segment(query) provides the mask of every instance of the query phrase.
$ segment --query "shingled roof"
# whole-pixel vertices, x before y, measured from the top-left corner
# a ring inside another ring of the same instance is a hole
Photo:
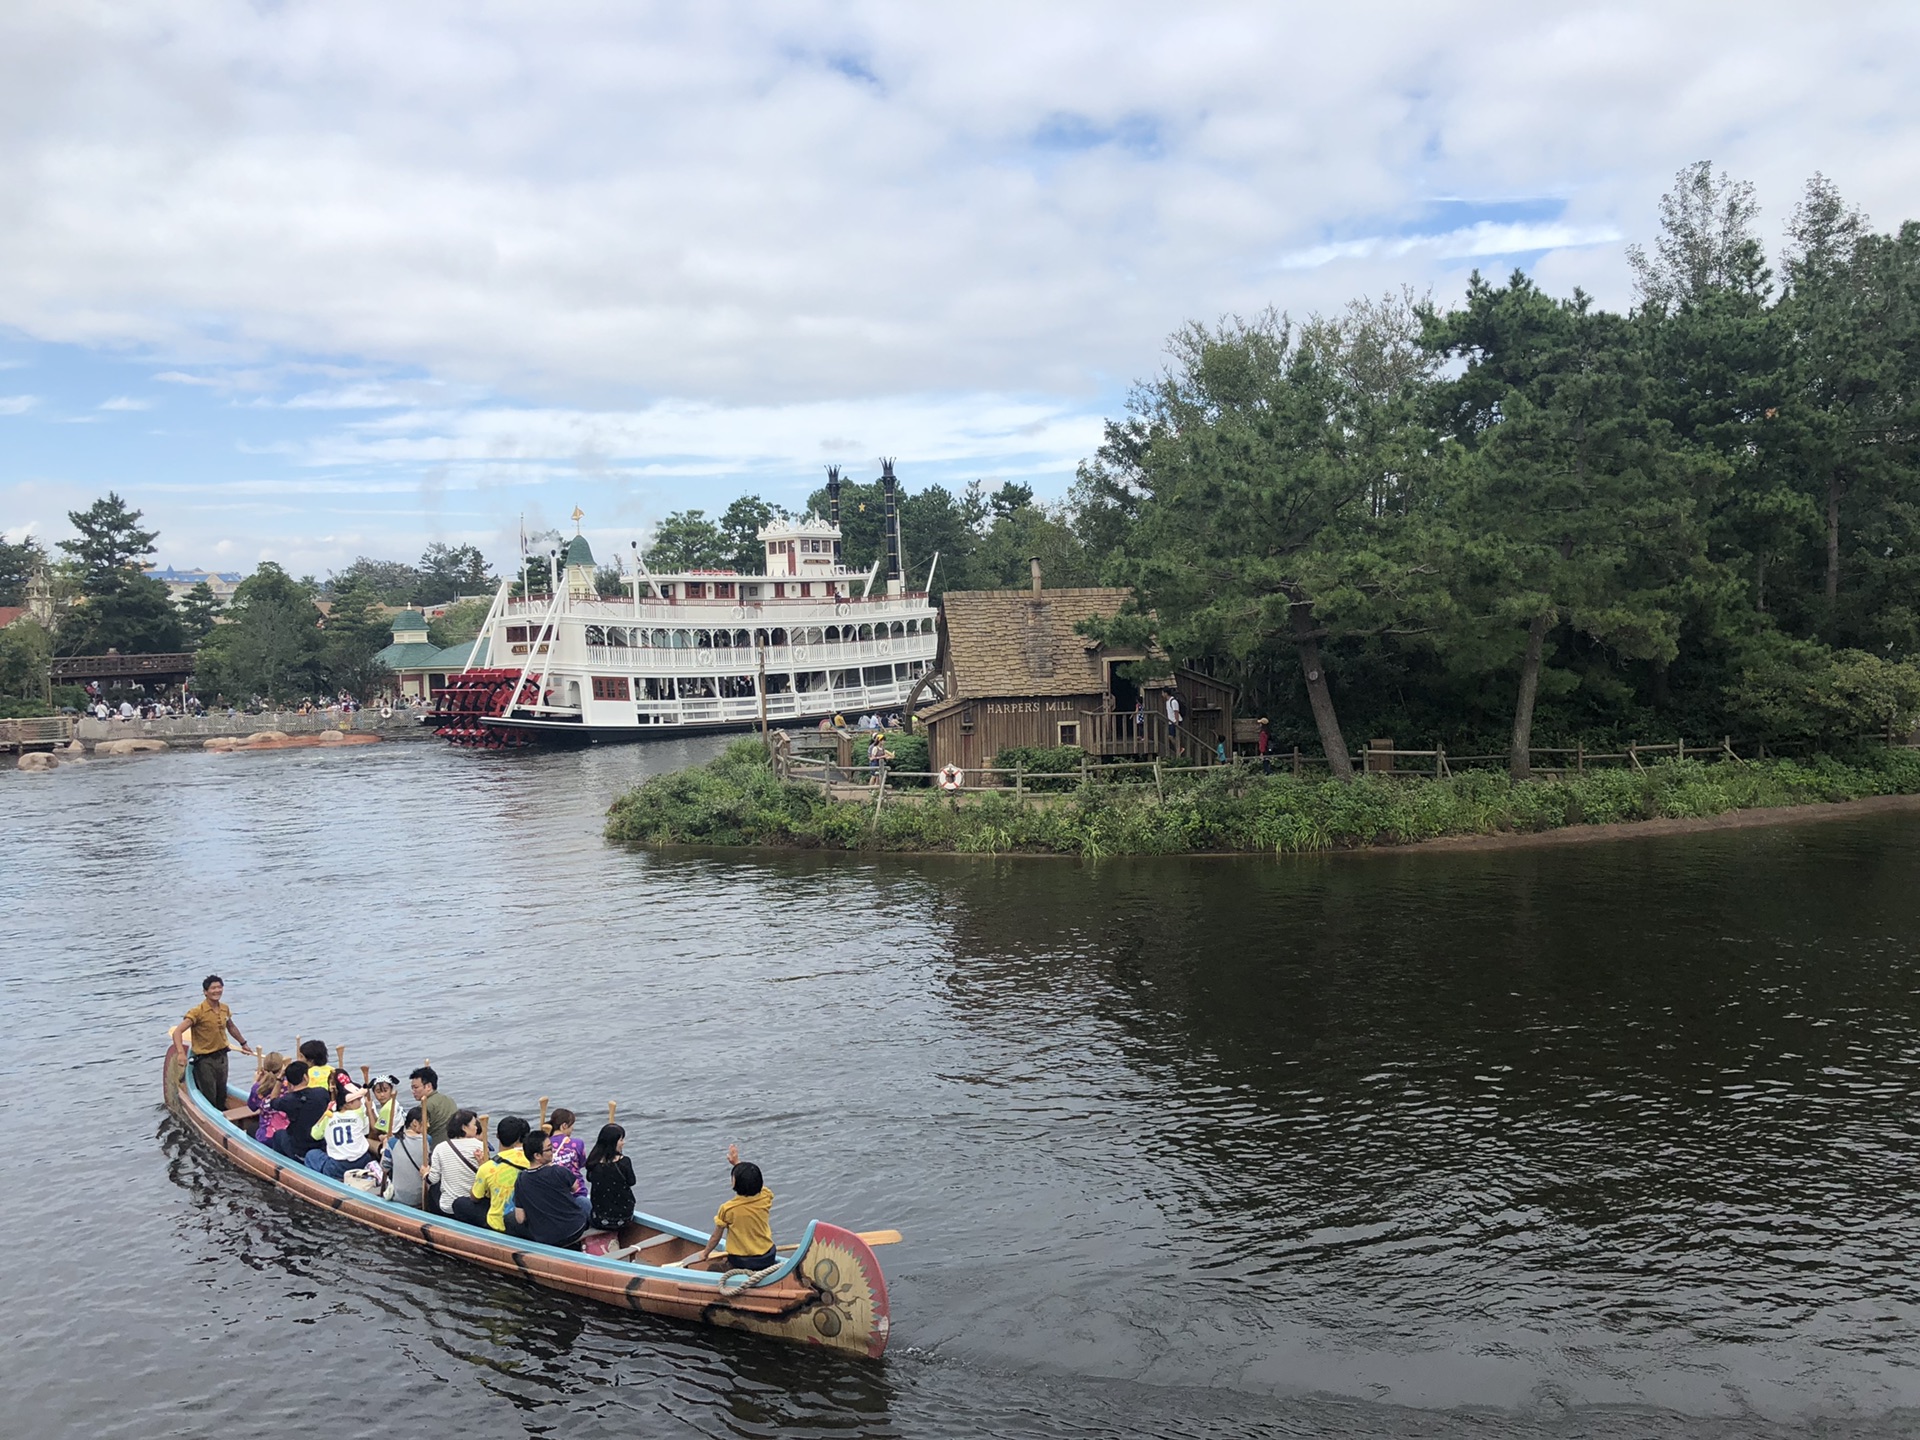
[[[1110,618],[1131,597],[1128,588],[1100,588],[947,592],[941,601],[944,642],[941,664],[951,677],[947,700],[990,697],[1096,694],[1106,689],[1101,647],[1073,629],[1077,623],[1091,617]]]

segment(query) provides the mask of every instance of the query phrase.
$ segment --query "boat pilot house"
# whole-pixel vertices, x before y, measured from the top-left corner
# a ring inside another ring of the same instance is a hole
[[[1031,589],[946,593],[941,602],[934,680],[939,698],[920,704],[915,718],[928,735],[930,768],[974,771],[993,766],[1002,750],[1024,747],[1078,747],[1093,757],[1210,758],[1218,741],[1231,733],[1234,690],[1201,674],[1178,668],[1172,677],[1141,681],[1124,672],[1149,656],[1146,649],[1107,647],[1075,631],[1080,621],[1114,616],[1131,595],[1126,588],[1042,589],[1037,564]],[[1180,722],[1169,725],[1166,700],[1169,690],[1178,697]]]

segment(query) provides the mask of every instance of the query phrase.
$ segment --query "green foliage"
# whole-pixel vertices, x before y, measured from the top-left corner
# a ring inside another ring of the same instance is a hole
[[[888,734],[885,747],[895,755],[889,766],[890,771],[925,774],[929,769],[929,745],[925,734],[896,734]],[[890,780],[890,784],[898,784],[916,788],[925,788],[931,782],[921,779],[911,780]]]
[[[32,619],[22,619],[0,630],[0,697],[13,702],[43,705],[48,701],[49,665],[54,650],[53,637]]]
[[[380,560],[362,556],[331,579],[327,588],[330,595],[354,588],[370,587],[382,604],[393,606],[408,606],[413,604],[421,582],[421,571],[407,562]]]
[[[415,605],[437,605],[461,595],[476,595],[491,592],[498,583],[481,551],[473,545],[450,546],[437,542],[428,546],[422,555],[419,567],[419,580],[411,600]]]
[[[313,693],[325,683],[324,641],[313,588],[289,576],[279,565],[265,561],[237,589],[228,611],[228,622],[217,627],[202,644],[196,656],[196,683],[200,690],[238,700],[254,695],[289,700]],[[370,591],[359,591],[355,593],[363,603]]]
[[[764,567],[764,549],[757,532],[777,518],[784,517],[785,512],[756,496],[743,495],[732,502],[720,518],[718,526],[721,548],[728,553],[720,564],[744,574],[759,573]]]
[[[1363,774],[1350,783],[1220,768],[1179,773],[1161,800],[1150,787],[1089,784],[1068,795],[1018,803],[1009,792],[970,796],[960,805],[938,794],[892,800],[875,816],[870,803],[831,801],[815,786],[777,781],[757,740],[737,742],[709,765],[652,778],[615,801],[605,830],[610,840],[642,844],[772,845],[843,850],[934,850],[964,853],[1167,854],[1198,852],[1302,852],[1415,842],[1445,835],[1540,831],[1574,825],[1707,816],[1738,809],[1832,802],[1879,794],[1920,794],[1920,749],[1866,749],[1849,760],[1666,762],[1641,770],[1598,770],[1556,781],[1515,781],[1501,773],[1475,771],[1441,780]]]
[[[219,611],[217,598],[210,584],[203,580],[192,587],[177,604],[184,643],[190,647],[197,646],[214,627]]]
[[[28,586],[35,573],[47,564],[46,551],[33,536],[27,535],[17,542],[9,541],[0,533],[0,606],[20,606],[26,603]]]
[[[77,532],[76,538],[58,543],[79,568],[83,592],[90,598],[111,589],[153,552],[159,532],[139,527],[144,512],[129,509],[118,494],[111,492],[84,511],[69,512],[68,519]]]
[[[429,638],[432,643],[443,648],[454,646],[476,638],[492,602],[474,599],[450,606],[441,615],[429,621]]]
[[[1039,793],[1065,792],[1078,786],[1081,767],[1085,760],[1085,752],[1077,746],[1057,747],[1010,747],[997,752],[993,762],[995,767],[1004,770],[1024,769],[1027,775],[1026,786]],[[1035,778],[1037,776],[1056,776],[1072,778],[1055,779]]]
[[[729,542],[718,525],[707,519],[704,511],[696,509],[670,513],[657,526],[651,543],[644,552],[645,563],[653,570],[666,572],[723,568],[729,561]]]

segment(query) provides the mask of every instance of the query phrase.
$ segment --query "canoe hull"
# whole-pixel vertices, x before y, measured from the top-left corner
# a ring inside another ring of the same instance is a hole
[[[870,1247],[853,1232],[814,1221],[792,1272],[769,1284],[727,1291],[713,1281],[679,1281],[655,1266],[601,1260],[518,1239],[380,1199],[334,1181],[255,1142],[192,1090],[187,1078],[184,1052],[176,1048],[166,1058],[164,1081],[167,1105],[196,1135],[244,1173],[271,1184],[308,1203],[392,1237],[551,1289],[610,1306],[879,1358],[885,1351],[890,1329],[890,1306],[884,1277]]]

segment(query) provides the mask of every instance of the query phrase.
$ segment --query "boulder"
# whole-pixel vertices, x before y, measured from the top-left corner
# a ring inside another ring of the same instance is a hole
[[[63,747],[56,746],[53,753],[59,755],[77,759],[85,756],[87,752],[83,743],[76,738]]]
[[[242,741],[239,737],[227,736],[216,736],[209,738],[203,742],[203,749],[210,751],[230,751],[241,745]]]
[[[347,738],[344,732],[336,729],[329,729],[318,732],[317,739],[319,743],[338,743],[343,741]]]
[[[165,741],[152,738],[127,738],[101,742],[96,748],[95,753],[101,755],[119,756],[143,753],[163,752],[169,748]]]
[[[59,762],[52,753],[34,751],[22,753],[18,758],[17,765],[18,770],[33,772],[50,770],[58,767]]]
[[[291,738],[287,733],[279,730],[267,729],[239,738],[242,745],[267,744],[286,741]]]

